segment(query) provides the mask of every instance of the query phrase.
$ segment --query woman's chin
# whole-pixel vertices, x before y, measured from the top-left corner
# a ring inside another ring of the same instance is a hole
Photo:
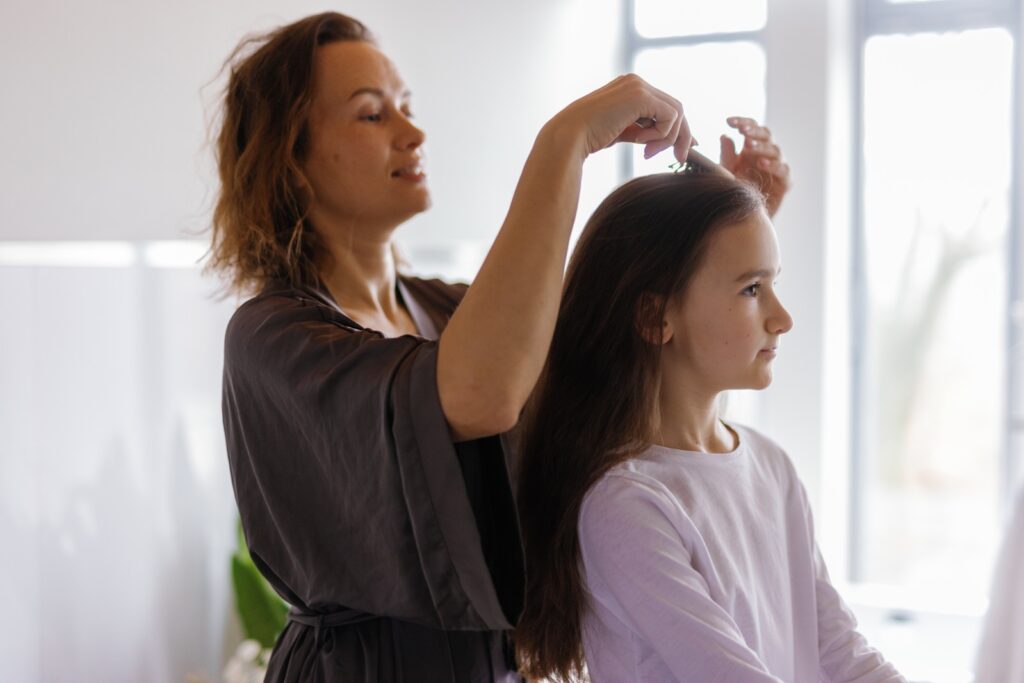
[[[409,205],[411,213],[410,217],[417,214],[427,211],[432,205],[432,199],[430,194],[426,187],[416,188],[420,190],[415,198],[411,200]]]
[[[400,225],[431,208],[432,202],[429,194],[425,193],[420,197],[413,198],[408,199],[400,204],[400,211],[391,213],[391,220]],[[393,206],[392,209],[397,208]]]

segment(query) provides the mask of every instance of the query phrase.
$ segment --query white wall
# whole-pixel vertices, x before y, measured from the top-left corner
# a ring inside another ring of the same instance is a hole
[[[133,2],[110,0],[98,3],[21,2],[0,6],[0,88],[6,105],[0,111],[1,239],[172,239],[206,228],[213,174],[205,142],[206,125],[222,81],[216,80],[221,63],[242,36],[327,9],[344,10],[366,22],[399,67],[414,94],[414,107],[428,135],[427,150],[435,207],[404,230],[406,239],[486,239],[496,232],[537,129],[566,103],[610,79],[618,63],[620,13],[617,0],[529,0],[522,2],[378,2],[355,0],[340,6],[314,2]],[[602,190],[614,180],[615,164],[611,154],[588,165]]]
[[[841,576],[845,559],[845,510],[848,458],[848,354],[851,132],[852,58],[852,0],[772,0],[766,30],[768,123],[783,147],[792,169],[793,187],[775,220],[783,256],[782,297],[794,318],[794,327],[782,342],[782,352],[776,362],[774,383],[761,397],[760,425],[788,449],[804,481],[824,533],[820,533],[826,555]]]

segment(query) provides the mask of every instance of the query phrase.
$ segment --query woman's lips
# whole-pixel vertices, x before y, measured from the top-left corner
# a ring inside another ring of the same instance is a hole
[[[419,164],[412,164],[396,170],[392,173],[392,177],[399,178],[415,182],[419,182],[425,179],[426,175],[421,165]]]

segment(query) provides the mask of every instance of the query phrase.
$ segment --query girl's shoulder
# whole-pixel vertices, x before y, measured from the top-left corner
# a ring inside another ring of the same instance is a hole
[[[634,458],[614,466],[603,475],[587,490],[580,507],[579,524],[581,532],[587,529],[601,530],[628,520],[634,520],[652,515],[663,516],[675,516],[678,512],[678,503],[669,488],[656,477],[644,471],[641,460]]]
[[[790,491],[796,486],[802,486],[795,467],[786,450],[776,441],[758,430],[748,426],[735,423],[730,423],[740,436],[741,441],[745,440],[749,450],[751,464],[773,479],[783,491]]]
[[[782,493],[790,492],[800,479],[786,451],[774,440],[758,430],[742,424],[727,423],[739,436],[739,445],[731,453],[715,454],[680,451],[660,446],[652,445],[614,466],[591,487],[588,495],[604,497],[627,488],[635,495],[643,495],[663,501],[677,499],[682,491],[698,488],[712,489],[723,487],[730,489],[742,483],[751,486],[767,486]]]
[[[737,432],[742,442],[746,442],[748,449],[756,460],[768,461],[781,467],[792,468],[792,462],[786,450],[775,440],[759,430],[744,424],[730,422],[729,426]]]

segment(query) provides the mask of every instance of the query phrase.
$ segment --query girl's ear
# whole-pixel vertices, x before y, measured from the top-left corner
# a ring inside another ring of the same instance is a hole
[[[671,322],[666,319],[662,319],[661,342],[662,345],[667,344],[674,337],[674,331]]]
[[[644,293],[640,298],[637,309],[634,323],[641,338],[653,345],[663,345],[669,342],[673,335],[672,324],[663,317],[664,307],[664,297],[658,294]]]

